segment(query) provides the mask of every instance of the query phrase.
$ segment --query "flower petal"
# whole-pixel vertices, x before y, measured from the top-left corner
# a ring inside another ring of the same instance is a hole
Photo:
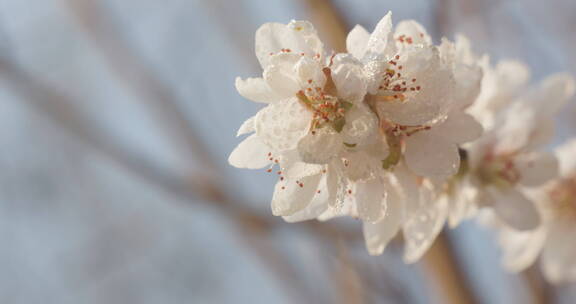
[[[322,176],[321,174],[316,174],[296,180],[286,178],[282,181],[280,181],[276,184],[272,201],[272,211],[275,216],[289,216],[305,208],[309,204],[316,193],[317,192],[319,183]]]
[[[405,251],[403,259],[406,263],[413,263],[419,260],[431,246],[438,235],[441,231],[443,226],[446,221],[448,213],[448,203],[446,199],[433,200],[433,190],[427,187],[420,186],[419,197],[417,201],[406,201],[412,206],[406,207],[406,219],[403,225],[403,233],[405,241]]]
[[[257,113],[255,120],[255,125],[256,133],[264,143],[276,151],[284,151],[296,148],[300,139],[305,136],[308,132],[311,121],[311,113],[306,110],[298,101],[296,97],[284,100],[269,105]]]
[[[300,157],[304,162],[316,164],[323,164],[327,163],[342,150],[344,146],[340,135],[327,128],[317,130],[315,133],[309,133],[300,140],[297,147]]]
[[[380,116],[398,124],[408,126],[429,125],[445,118],[451,109],[454,100],[453,95],[455,84],[451,70],[448,66],[441,65],[441,60],[439,56],[439,52],[434,47],[426,47],[422,48],[411,48],[404,52],[396,64],[404,66],[402,73],[405,79],[416,79],[416,84],[422,89],[417,91],[410,91],[402,93],[406,98],[403,100],[399,98],[394,100],[378,103],[377,109]],[[371,88],[368,89],[372,93]]]
[[[563,144],[554,151],[559,161],[560,170],[560,174],[564,177],[569,176],[572,172],[576,171],[576,157],[573,156],[576,155],[576,138],[572,138]]]
[[[434,126],[431,131],[446,138],[449,142],[461,144],[472,141],[480,137],[483,132],[483,127],[475,118],[468,114],[458,111],[453,111],[444,122]]]
[[[386,55],[393,56],[395,51],[395,46],[393,41],[392,30],[392,18],[391,20],[392,13],[388,12],[379,22],[370,36],[367,42],[364,56],[363,61],[366,62],[379,58],[380,59],[385,59]]]
[[[420,24],[414,20],[403,20],[396,25],[394,37],[398,37],[402,35],[406,36],[407,38],[411,38],[412,44],[420,44],[428,46],[432,44],[431,37],[427,33],[425,28]]]
[[[335,199],[337,183],[333,178],[329,178],[328,174],[324,174],[321,178],[319,183],[317,192],[313,197],[309,204],[303,209],[289,216],[285,216],[282,218],[286,221],[291,223],[304,221],[314,219],[318,217],[328,209],[329,203]]]
[[[391,187],[387,187],[388,191],[387,205],[386,212],[383,218],[374,223],[368,222],[363,222],[363,232],[367,249],[370,255],[378,255],[382,254],[387,245],[398,232],[400,228],[403,214],[402,199],[397,190]]]
[[[352,192],[358,215],[362,221],[374,223],[382,219],[386,213],[386,204],[387,194],[383,186],[382,179],[376,178],[366,181],[360,181],[355,183]]]
[[[362,59],[365,53],[367,44],[370,34],[366,29],[359,25],[356,25],[350,32],[347,37],[346,42],[346,47],[348,52],[358,59]]]
[[[367,83],[364,74],[363,67],[360,62],[348,54],[338,54],[333,58],[332,71],[331,75],[337,90],[339,98],[349,102],[357,104],[362,103],[367,89]]]
[[[300,56],[293,54],[287,54],[283,53],[271,57],[270,63],[264,71],[263,76],[267,84],[274,92],[276,94],[282,98],[288,98],[296,95],[296,94],[301,88],[295,69],[297,64],[300,59]]]
[[[519,272],[524,270],[533,264],[541,252],[545,243],[546,237],[546,229],[541,228],[533,231],[518,231],[504,227],[499,230],[500,232],[498,238],[503,251],[502,263],[506,269],[511,272]]]
[[[235,83],[236,88],[241,96],[250,100],[261,103],[268,103],[276,101],[282,98],[274,92],[272,90],[268,85],[264,79],[260,78],[252,78],[242,79],[239,77],[237,77]]]
[[[254,123],[255,119],[255,116],[252,116],[243,123],[240,127],[237,132],[237,137],[243,135],[250,133],[255,131]]]
[[[231,165],[238,168],[259,169],[271,164],[268,154],[272,150],[260,140],[256,134],[253,134],[240,143],[232,152],[228,160]]]
[[[304,53],[308,56],[314,56],[322,53],[323,45],[311,23],[304,21],[291,21],[288,25],[277,23],[267,23],[261,26],[256,32],[255,48],[257,57],[263,69],[266,69],[270,63],[270,58],[274,55],[278,53],[283,49],[289,49],[291,53],[297,54]]]
[[[460,163],[460,158],[457,146],[441,137],[430,134],[426,131],[422,131],[406,138],[406,148],[405,155],[406,163],[410,169],[419,175],[439,179],[443,179],[452,176],[458,171]]]
[[[486,191],[493,197],[494,197],[493,208],[497,216],[508,225],[512,228],[523,231],[535,229],[540,225],[541,221],[540,215],[533,202],[526,197],[525,195],[515,188],[499,189],[492,187],[486,187]]]
[[[519,172],[520,176],[520,180],[519,181],[522,185],[532,187],[541,185],[553,179],[558,176],[558,161],[554,154],[543,152],[534,152],[532,153],[524,153],[515,158],[514,163],[515,166]]]
[[[576,235],[576,226],[572,223],[567,223],[561,222],[552,224],[548,233],[548,238],[542,256],[543,273],[547,280],[554,284],[562,283],[576,280],[576,246],[574,246],[574,235]]]

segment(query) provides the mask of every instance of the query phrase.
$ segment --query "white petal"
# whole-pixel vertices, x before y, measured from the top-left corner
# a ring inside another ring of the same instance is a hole
[[[318,164],[326,164],[342,150],[344,146],[340,135],[327,128],[317,130],[315,133],[309,133],[300,140],[297,146],[300,157],[304,162]]]
[[[323,71],[323,67],[318,60],[306,57],[302,57],[296,64],[295,69],[299,79],[301,88],[309,87],[314,88],[318,87],[323,88],[326,81],[326,77]]]
[[[345,115],[346,123],[341,133],[342,139],[345,143],[360,146],[375,143],[374,137],[378,135],[378,123],[376,115],[364,104],[355,104]]]
[[[558,161],[554,154],[543,152],[534,152],[528,154],[526,153],[522,154],[515,158],[514,163],[515,166],[519,172],[520,176],[520,183],[526,186],[532,187],[541,185],[553,179],[558,176]]]
[[[257,30],[255,44],[256,55],[262,67],[265,69],[270,63],[271,54],[276,54],[283,49],[290,49],[291,53],[297,54],[304,53],[308,56],[312,56],[323,53],[322,49],[323,45],[317,35],[316,31],[310,23],[305,21],[293,21],[287,25],[276,23],[268,23],[263,25]]]
[[[337,90],[338,96],[346,101],[353,103],[361,103],[363,100],[366,93],[367,85],[364,74],[363,67],[360,62],[355,59],[350,55],[338,54],[333,58],[332,72],[331,74]]]
[[[363,225],[363,232],[367,249],[370,255],[381,255],[391,239],[396,235],[400,228],[403,212],[402,199],[399,193],[394,189],[388,187],[387,209],[384,217],[376,223],[364,222]]]
[[[395,51],[395,46],[393,41],[392,32],[392,27],[391,12],[388,12],[379,22],[374,30],[370,36],[366,45],[366,48],[363,60],[366,62],[378,58],[383,59],[387,56],[393,56]]]
[[[503,250],[502,262],[507,271],[514,272],[520,272],[532,265],[541,252],[543,248],[546,238],[546,229],[539,229],[532,231],[517,231],[504,227],[500,229],[499,242]]]
[[[356,25],[350,32],[347,37],[346,42],[347,51],[351,54],[358,59],[362,59],[365,53],[366,48],[367,44],[370,34],[366,29],[359,25]]]
[[[464,143],[475,140],[481,136],[483,132],[483,127],[477,120],[470,115],[459,111],[453,111],[445,121],[433,127],[431,131],[446,138],[448,142],[457,143]]]
[[[336,184],[334,179],[330,179],[327,174],[324,174],[321,179],[318,186],[318,190],[312,199],[310,203],[303,209],[297,212],[292,215],[283,217],[285,221],[292,223],[304,221],[314,219],[318,217],[327,210],[331,201],[335,199],[336,191]]]
[[[398,36],[404,35],[412,39],[412,44],[416,44],[431,45],[431,39],[423,26],[414,20],[404,20],[399,22],[396,26],[395,33],[395,37],[400,37]]]
[[[386,212],[386,202],[387,194],[381,179],[375,178],[370,180],[357,182],[354,184],[353,195],[354,201],[356,205],[358,216],[364,221],[374,223],[382,219]]]
[[[406,209],[407,215],[403,227],[403,233],[405,240],[405,252],[403,258],[406,263],[413,263],[419,260],[431,246],[438,235],[440,233],[448,215],[447,201],[444,199],[434,200],[432,190],[425,187],[420,187],[420,196],[418,202],[409,202],[414,206]]]
[[[477,214],[478,210],[477,202],[478,198],[478,185],[474,185],[470,176],[466,176],[455,183],[452,197],[449,201],[449,212],[450,210],[448,221],[450,228],[455,228],[463,221],[472,217]]]
[[[566,177],[576,170],[576,138],[572,138],[567,141],[557,148],[555,152],[558,158],[559,162],[560,170],[560,174],[564,177]]]
[[[409,168],[419,175],[429,177],[436,179],[443,179],[452,176],[458,171],[460,163],[460,158],[457,146],[443,138],[429,134],[425,131],[421,131],[411,136],[406,139],[406,147],[405,156],[406,162]]]
[[[494,198],[494,203],[493,208],[497,216],[508,225],[512,228],[523,231],[537,228],[541,222],[540,215],[533,202],[518,190],[513,188],[503,189],[497,189],[493,187],[486,187],[486,191],[490,193]]]
[[[237,77],[235,83],[236,88],[241,96],[250,100],[257,102],[264,103],[268,103],[276,101],[282,98],[274,92],[272,90],[268,85],[264,79],[260,78],[252,78],[242,79],[239,77]]]
[[[574,246],[574,235],[576,235],[576,226],[572,223],[563,223],[553,223],[550,227],[546,244],[542,256],[543,273],[547,279],[554,284],[562,283],[576,280],[576,246]]]
[[[568,100],[568,99],[574,95],[575,87],[575,82],[573,77],[568,74],[557,74],[550,76],[543,80],[539,87],[529,93],[528,97],[532,102],[535,107],[536,112],[540,117],[553,116]]]
[[[272,201],[272,211],[275,216],[289,216],[299,211],[308,206],[308,205],[318,190],[319,183],[322,176],[321,173],[296,180],[286,178],[282,181],[280,181],[276,184]]]
[[[283,98],[288,98],[296,95],[296,94],[301,88],[298,77],[296,73],[296,66],[301,57],[295,54],[279,54],[271,57],[270,63],[264,71],[263,77],[268,85],[274,92],[274,93]]]
[[[237,132],[237,137],[243,135],[250,133],[255,131],[254,123],[255,119],[255,116],[252,116],[243,123],[240,127]]]
[[[255,133],[247,138],[236,147],[230,155],[228,160],[231,165],[238,168],[259,169],[271,164],[268,154],[272,150],[260,140]]]
[[[284,151],[296,148],[300,139],[305,136],[308,132],[311,121],[311,113],[306,110],[298,101],[296,97],[284,100],[269,105],[257,113],[255,121],[255,125],[256,133],[264,143],[276,151]]]
[[[410,126],[425,125],[432,124],[446,117],[451,109],[454,100],[453,95],[455,84],[452,73],[450,68],[442,66],[438,51],[434,48],[429,47],[425,48],[413,48],[403,53],[397,64],[403,66],[402,74],[405,79],[417,79],[416,84],[421,87],[421,90],[413,92],[409,91],[402,93],[407,97],[403,101],[400,99],[378,103],[377,109],[380,115],[398,124]]]

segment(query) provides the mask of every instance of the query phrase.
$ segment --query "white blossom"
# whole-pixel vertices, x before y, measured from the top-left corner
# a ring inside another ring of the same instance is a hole
[[[553,283],[561,283],[571,281],[576,281],[576,246],[574,246],[574,237],[576,230],[576,139],[572,139],[560,147],[556,151],[560,166],[560,177],[530,192],[530,197],[534,199],[542,218],[542,224],[536,229],[528,231],[518,231],[502,225],[496,225],[499,233],[499,242],[503,250],[503,264],[506,269],[513,272],[522,271],[535,262],[537,258],[541,255],[541,265],[545,278]]]

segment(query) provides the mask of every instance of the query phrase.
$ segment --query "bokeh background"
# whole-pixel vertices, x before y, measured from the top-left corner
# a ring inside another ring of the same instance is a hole
[[[401,240],[396,241],[382,257],[369,257],[364,248],[359,222],[341,219],[328,223],[286,224],[271,215],[269,202],[276,178],[263,171],[238,170],[227,165],[228,153],[242,140],[234,137],[238,126],[261,106],[240,98],[233,87],[235,76],[254,76],[260,73],[253,51],[254,33],[261,23],[306,19],[316,23],[320,33],[334,49],[342,50],[343,34],[358,23],[370,30],[389,9],[394,20],[415,19],[427,27],[435,40],[461,32],[471,37],[476,53],[489,52],[494,61],[513,57],[529,63],[535,82],[551,72],[576,72],[576,2],[572,0],[419,0],[411,1],[355,0],[0,0],[0,303],[16,304],[61,303],[445,303],[454,279],[476,303],[575,303],[573,286],[552,287],[542,282],[536,269],[521,276],[503,273],[499,265],[499,253],[492,233],[471,222],[443,235],[440,247],[418,264],[405,266],[401,260]],[[556,143],[576,133],[574,105],[561,115]]]

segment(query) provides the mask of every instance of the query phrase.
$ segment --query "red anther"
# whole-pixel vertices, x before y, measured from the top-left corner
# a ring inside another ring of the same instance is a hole
[[[401,65],[397,67],[399,68],[397,69],[402,70],[403,66]]]
[[[318,195],[320,192],[321,194],[321,190],[317,190]]]
[[[283,173],[281,171],[277,171],[277,174],[280,175]]]
[[[396,55],[395,58],[397,60],[401,57],[398,55]]]
[[[272,154],[270,151],[268,154],[268,156],[269,158]]]
[[[420,90],[421,88],[422,87],[418,86],[417,85],[416,90]]]
[[[308,82],[310,84],[314,81],[312,79],[308,79],[307,83]]]
[[[301,56],[305,56],[305,53],[300,53]]]
[[[305,184],[301,183],[298,185],[302,188],[304,185]]]
[[[348,190],[348,194],[352,194],[352,190]]]
[[[416,78],[412,78],[412,82],[416,82]]]
[[[268,169],[267,171],[268,173],[272,172],[272,169]]]
[[[283,181],[284,179],[284,177],[280,177],[280,181]]]
[[[280,188],[283,190],[286,188],[283,186]]]

